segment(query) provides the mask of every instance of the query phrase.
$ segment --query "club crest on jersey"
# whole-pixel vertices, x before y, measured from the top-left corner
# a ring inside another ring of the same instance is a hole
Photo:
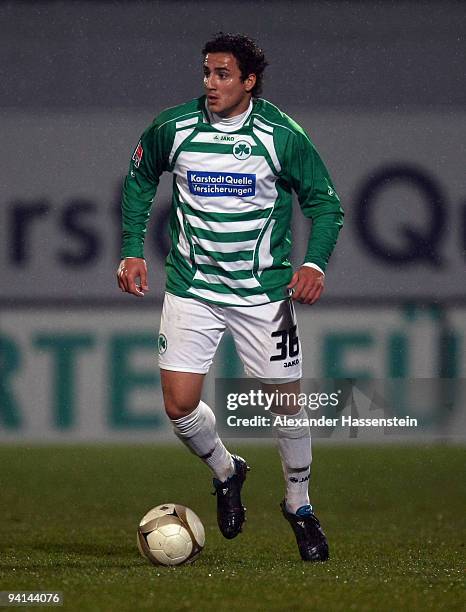
[[[250,157],[252,152],[251,146],[248,142],[244,140],[240,140],[233,145],[233,154],[237,160],[244,160]]]
[[[139,168],[143,155],[143,149],[141,141],[140,140],[133,154],[132,159],[136,168]]]

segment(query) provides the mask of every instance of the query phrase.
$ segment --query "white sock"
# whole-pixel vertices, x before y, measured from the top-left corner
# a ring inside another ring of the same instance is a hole
[[[235,473],[235,466],[231,455],[225,447],[219,437],[216,430],[216,421],[214,413],[207,404],[201,401],[194,411],[187,415],[178,419],[171,419],[176,435],[192,452],[203,460],[210,468],[217,479],[223,482]]]
[[[275,432],[286,485],[285,497],[287,510],[294,513],[301,507],[310,504],[308,488],[310,476],[310,468],[312,460],[310,428],[305,426],[276,425]],[[296,415],[288,415],[292,418],[303,419],[308,416],[303,406]],[[272,413],[272,417],[283,416]]]

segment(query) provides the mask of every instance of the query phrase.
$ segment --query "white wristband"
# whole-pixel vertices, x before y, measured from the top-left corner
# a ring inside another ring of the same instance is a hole
[[[315,269],[319,271],[321,274],[325,276],[325,274],[323,270],[316,264],[311,262],[305,262],[307,263],[303,263],[302,266],[310,267]]]

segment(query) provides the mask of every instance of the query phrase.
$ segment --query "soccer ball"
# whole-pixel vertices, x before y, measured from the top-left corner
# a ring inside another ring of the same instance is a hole
[[[205,531],[202,523],[196,514],[191,509],[179,504],[167,503],[155,507],[148,511],[140,521],[137,533],[137,542],[140,553],[150,561],[157,565],[170,566],[179,565],[183,563],[191,563],[197,559],[205,544]]]

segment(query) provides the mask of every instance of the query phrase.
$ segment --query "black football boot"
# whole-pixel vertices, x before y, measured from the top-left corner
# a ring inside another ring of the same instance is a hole
[[[312,513],[312,507],[309,505],[299,508],[296,514],[290,513],[286,508],[285,500],[283,500],[280,505],[284,516],[290,524],[294,532],[301,557],[304,561],[319,562],[327,561],[329,557],[329,550],[327,540],[325,535],[316,516]]]
[[[241,498],[241,489],[246,478],[247,471],[250,469],[245,460],[236,455],[232,455],[235,466],[235,473],[224,482],[214,478],[213,483],[215,490],[213,494],[217,496],[217,520],[220,531],[225,538],[231,539],[237,536],[242,530],[242,526],[245,520],[245,514],[246,508],[242,505]]]

